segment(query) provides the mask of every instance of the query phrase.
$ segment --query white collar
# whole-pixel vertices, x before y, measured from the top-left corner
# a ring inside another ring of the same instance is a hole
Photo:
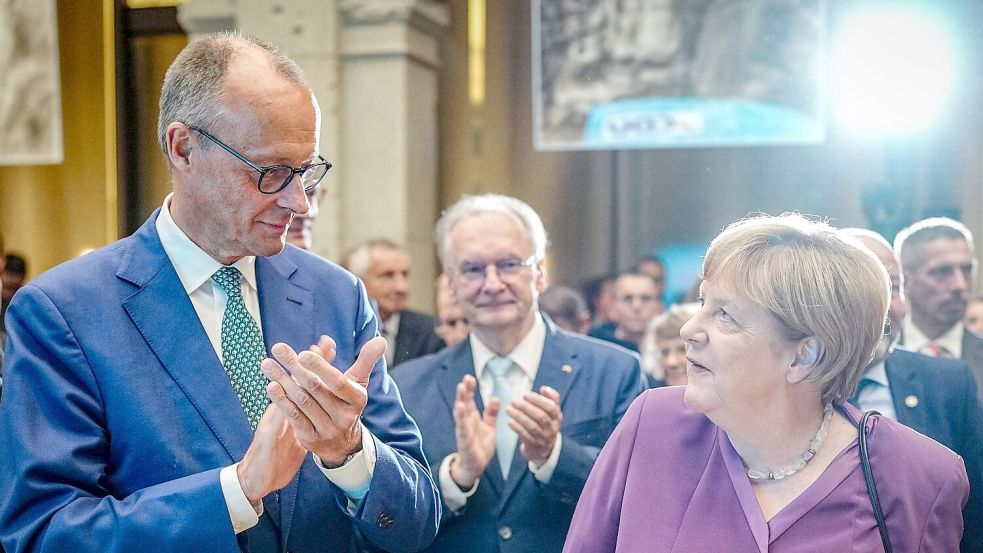
[[[886,372],[886,366],[885,361],[881,361],[868,367],[863,374],[861,378],[869,379],[885,387],[889,387],[888,378]]]
[[[545,343],[546,327],[541,317],[538,313],[534,318],[533,326],[524,338],[506,356],[518,365],[530,380],[534,381],[537,373]],[[476,376],[480,380],[485,366],[489,360],[497,355],[472,332],[469,336]]]
[[[174,221],[169,211],[169,205],[173,192],[165,198],[155,223],[159,237],[165,252],[173,265],[186,292],[190,295],[211,279],[212,275],[223,265],[206,253],[187,236]],[[240,271],[251,288],[256,291],[255,256],[245,256],[231,265]]]
[[[389,336],[395,336],[398,332],[401,317],[400,316],[401,312],[396,312],[391,315],[388,320],[383,321],[383,326]]]
[[[931,340],[912,322],[910,316],[906,320],[904,326],[904,342],[905,348],[915,352],[919,352],[930,342],[946,349],[954,358],[961,358],[962,339],[964,330],[964,326],[961,321],[955,324],[941,336],[937,339]]]

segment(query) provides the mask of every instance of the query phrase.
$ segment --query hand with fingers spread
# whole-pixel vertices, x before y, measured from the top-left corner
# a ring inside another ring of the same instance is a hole
[[[336,349],[333,340],[323,335],[317,345],[298,354],[284,343],[275,344],[272,349],[275,360],[265,359],[260,368],[271,381],[268,386],[268,395],[276,407],[282,411],[303,447],[317,455],[327,468],[341,466],[349,456],[362,449],[361,415],[367,403],[367,387],[372,369],[385,352],[386,340],[378,336],[365,343],[353,365],[344,372],[332,365]]]
[[[453,412],[457,450],[458,456],[450,466],[451,477],[458,486],[463,489],[471,488],[484,471],[495,454],[496,444],[496,425],[501,403],[498,398],[492,398],[483,413],[479,413],[474,398],[477,382],[473,375],[466,375],[457,386]]]
[[[509,427],[517,433],[520,444],[520,453],[538,467],[548,460],[563,422],[563,414],[561,410],[559,393],[554,389],[547,386],[541,386],[540,393],[528,392],[521,397],[512,401],[507,410],[507,414],[510,418]]]
[[[269,405],[259,422],[252,442],[236,470],[241,487],[250,503],[255,504],[271,492],[285,487],[294,477],[300,468],[308,451],[299,443],[293,430],[280,410],[273,405]]]

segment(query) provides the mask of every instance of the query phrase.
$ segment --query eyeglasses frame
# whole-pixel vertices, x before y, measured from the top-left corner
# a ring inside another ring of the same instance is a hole
[[[260,166],[214,136],[206,131],[194,125],[185,125],[190,129],[199,133],[207,138],[235,157],[248,165],[260,174],[256,184],[258,191],[263,194],[274,195],[286,188],[293,180],[294,176],[305,172],[318,165],[326,165],[325,173],[312,184],[303,186],[305,193],[311,193],[316,188],[333,165],[320,155],[317,156],[320,162],[307,165],[306,167],[296,168],[288,165],[278,164],[266,166]],[[268,192],[262,189],[261,184],[268,173],[279,168],[288,168],[292,173],[276,190]]]
[[[472,280],[467,277],[465,273],[461,271],[459,266],[453,269],[459,279],[468,284],[474,284],[483,283],[488,277],[488,266],[495,266],[496,278],[505,282],[509,282],[512,277],[502,278],[503,273],[498,269],[498,263],[507,259],[506,258],[490,262],[484,264],[484,270],[480,279],[476,277]],[[523,260],[519,260],[519,269],[531,268],[537,263],[538,257],[534,254]],[[520,273],[516,273],[516,277]]]

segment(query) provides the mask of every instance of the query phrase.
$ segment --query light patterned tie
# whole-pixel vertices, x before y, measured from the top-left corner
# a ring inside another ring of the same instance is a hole
[[[501,404],[496,429],[496,450],[499,463],[501,468],[503,479],[507,479],[518,439],[517,435],[508,425],[509,418],[506,413],[506,409],[513,399],[513,387],[509,380],[512,373],[520,368],[509,358],[495,356],[486,363],[485,369],[493,375],[494,381],[492,396],[499,398]]]
[[[221,333],[221,343],[223,364],[248,420],[254,431],[269,402],[266,391],[267,380],[260,370],[260,363],[267,356],[260,329],[246,307],[242,295],[240,280],[241,273],[235,267],[222,267],[211,278],[226,294],[228,299],[222,320]]]

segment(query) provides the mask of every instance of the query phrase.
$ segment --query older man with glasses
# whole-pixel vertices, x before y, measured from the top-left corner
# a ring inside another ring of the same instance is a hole
[[[638,357],[619,348],[557,329],[539,310],[538,298],[546,283],[545,265],[546,231],[534,209],[514,198],[496,195],[466,197],[447,210],[437,224],[437,247],[453,296],[471,326],[470,338],[439,353],[404,363],[395,376],[411,415],[421,424],[425,453],[437,475],[444,503],[444,515],[438,536],[427,552],[560,552],[578,497],[601,447],[633,400],[644,388]]]
[[[174,190],[133,236],[47,272],[22,289],[8,309],[9,344],[0,431],[0,472],[6,476],[0,494],[0,539],[8,551],[80,553],[150,551],[283,553],[354,551],[359,540],[393,551],[416,551],[428,544],[436,532],[440,506],[415,423],[408,417],[381,360],[385,347],[363,286],[345,270],[284,243],[292,219],[309,211],[308,195],[318,187],[331,165],[318,154],[319,116],[317,103],[297,64],[267,44],[237,35],[219,34],[192,41],[169,67],[162,90],[158,133]]]

